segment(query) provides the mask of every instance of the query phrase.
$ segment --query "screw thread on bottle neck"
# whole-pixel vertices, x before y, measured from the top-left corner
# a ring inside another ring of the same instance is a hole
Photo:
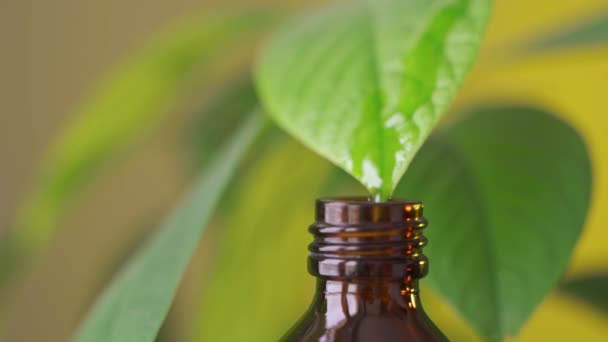
[[[309,228],[315,239],[310,245],[309,272],[315,276],[328,279],[381,280],[404,281],[404,295],[417,292],[417,279],[424,277],[428,271],[428,260],[421,251],[428,241],[421,231],[428,225],[423,215],[423,204],[417,201],[393,200],[386,202],[372,202],[364,198],[332,198],[316,200],[316,221]]]

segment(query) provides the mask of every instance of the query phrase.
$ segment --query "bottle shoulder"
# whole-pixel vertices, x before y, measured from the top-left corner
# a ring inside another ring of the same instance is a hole
[[[301,342],[325,341],[330,342],[375,342],[379,341],[388,342],[440,342],[449,341],[446,337],[423,312],[409,313],[385,313],[380,315],[376,314],[362,314],[340,320],[335,320],[321,313],[308,311],[280,341]]]

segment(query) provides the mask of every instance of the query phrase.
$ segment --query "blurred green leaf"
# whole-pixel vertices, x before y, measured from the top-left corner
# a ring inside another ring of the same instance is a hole
[[[13,257],[23,257],[38,249],[51,235],[58,216],[75,190],[88,181],[97,167],[114,155],[129,142],[159,122],[163,115],[178,99],[181,91],[192,83],[193,79],[203,73],[214,73],[210,65],[226,60],[226,54],[242,53],[243,41],[251,40],[274,21],[269,13],[243,12],[199,17],[161,35],[135,54],[106,78],[51,148],[43,165],[39,180],[30,196],[25,200],[10,241]]]
[[[306,272],[307,246],[311,239],[307,229],[313,218],[314,200],[326,191],[327,178],[333,166],[310,151],[292,141],[287,140],[273,146],[258,160],[253,169],[241,178],[232,204],[224,209],[228,221],[219,233],[223,234],[216,266],[204,295],[197,335],[197,341],[276,341],[300,316],[310,302],[314,288],[314,278]]]
[[[430,225],[426,233],[429,239],[428,253],[431,269],[428,280],[431,286],[459,311],[481,334],[492,340],[515,335],[547,293],[554,287],[565,268],[583,226],[590,200],[591,178],[590,162],[582,139],[570,126],[547,113],[530,108],[498,107],[476,111],[462,121],[437,132],[422,149],[396,193],[401,197],[416,198],[424,201]]]
[[[257,113],[246,121],[227,146],[222,149],[217,158],[207,171],[202,174],[190,192],[161,226],[157,234],[151,238],[126,266],[100,298],[83,324],[76,341],[153,341],[164,319],[183,273],[211,214],[247,149],[261,129],[263,121],[262,117]]]
[[[213,158],[216,142],[224,140],[225,136],[234,130],[242,120],[250,108],[259,106],[258,99],[251,79],[248,74],[247,76],[230,84],[217,95],[198,112],[195,119],[187,129],[186,136],[189,142],[188,147],[192,154],[192,160],[196,170],[208,161]]]
[[[536,52],[544,52],[567,48],[578,48],[608,43],[608,13],[602,13],[602,14],[587,18],[577,23],[569,25],[561,25],[545,35],[534,38],[525,45],[525,50]]]
[[[366,186],[375,197],[388,198],[414,155],[446,108],[473,63],[477,53],[490,11],[490,0],[460,0],[454,1],[432,0],[364,0],[344,3],[311,17],[305,17],[279,33],[263,53],[257,67],[257,82],[262,100],[273,118],[283,128],[313,149],[354,176]]]
[[[561,292],[574,297],[584,302],[588,305],[605,313],[608,313],[608,274],[595,274],[569,280],[562,284],[559,289]]]

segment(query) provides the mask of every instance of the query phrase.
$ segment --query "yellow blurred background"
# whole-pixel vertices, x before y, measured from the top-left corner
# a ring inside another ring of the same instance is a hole
[[[155,32],[181,17],[219,6],[219,1],[182,0],[166,1],[155,0],[83,1],[3,0],[0,6],[0,35],[2,50],[0,62],[0,205],[0,234],[12,224],[17,207],[31,187],[38,166],[47,147],[108,69]],[[125,155],[100,171],[95,181],[79,192],[51,245],[26,268],[11,285],[7,296],[0,296],[0,336],[7,336],[7,341],[64,341],[69,337],[108,276],[136,243],[167,211],[187,186],[189,173],[180,130],[188,121],[187,109],[177,108],[168,115],[164,123],[135,143],[137,152]],[[488,33],[477,64],[454,103],[454,110],[478,103],[497,102],[533,104],[556,112],[577,128],[585,138],[592,156],[594,179],[592,206],[584,232],[574,254],[566,277],[608,272],[608,232],[604,228],[608,223],[608,141],[608,102],[606,86],[608,79],[608,44],[521,56],[508,52],[530,38],[582,20],[600,12],[608,13],[608,3],[602,0],[551,1],[497,0]],[[557,293],[551,293],[514,341],[603,341],[608,339],[608,318],[597,310]],[[197,302],[212,246],[208,242],[193,260],[169,319],[172,328],[168,340],[180,341],[194,336]],[[425,290],[425,302],[431,315],[444,330],[464,341],[476,339],[468,327],[429,290]],[[234,6],[261,4],[286,6],[285,1],[251,1],[229,1]]]

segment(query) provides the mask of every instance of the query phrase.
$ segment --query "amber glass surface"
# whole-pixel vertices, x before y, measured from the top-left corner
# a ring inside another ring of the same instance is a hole
[[[423,207],[421,202],[396,200],[380,203],[370,202],[365,198],[336,198],[316,200],[316,221],[309,228],[315,239],[309,246],[310,254],[308,264],[309,272],[317,278],[317,289],[311,305],[301,319],[287,332],[281,341],[354,341],[358,342],[399,341],[449,341],[425,314],[419,298],[418,280],[428,272],[428,260],[422,253],[422,247],[428,243],[422,232],[427,223],[423,216]]]

